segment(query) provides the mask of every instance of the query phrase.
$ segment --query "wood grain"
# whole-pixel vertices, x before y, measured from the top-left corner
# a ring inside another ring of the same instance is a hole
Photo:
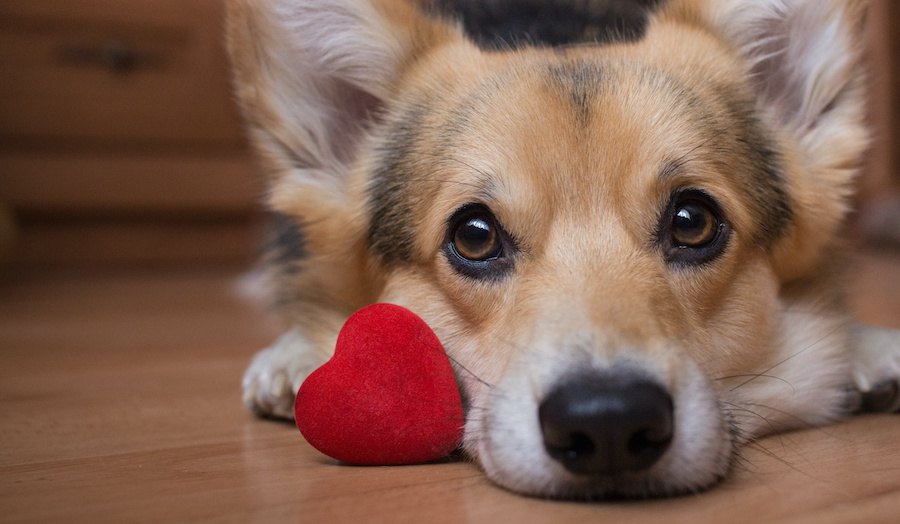
[[[836,426],[773,436],[746,450],[748,465],[737,469],[727,482],[704,494],[667,500],[591,504],[547,501],[517,496],[492,485],[474,465],[462,462],[405,467],[367,468],[338,466],[306,445],[292,425],[255,419],[240,406],[239,378],[249,357],[276,337],[278,330],[259,302],[246,293],[248,278],[236,268],[198,268],[189,270],[136,273],[36,272],[6,276],[0,288],[0,510],[3,522],[207,522],[294,521],[308,523],[357,522],[495,522],[542,523],[575,522],[791,522],[795,523],[894,522],[900,513],[900,417],[866,415]],[[900,327],[900,256],[865,256],[855,282],[854,305],[867,320]]]

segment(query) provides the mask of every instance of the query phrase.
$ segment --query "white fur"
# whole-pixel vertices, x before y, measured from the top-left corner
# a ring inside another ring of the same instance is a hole
[[[900,331],[863,326],[857,326],[853,332],[853,378],[856,388],[863,393],[870,392],[876,387],[890,380],[900,380]],[[900,396],[898,396],[891,410],[895,411],[900,410]]]
[[[845,316],[828,312],[807,303],[792,303],[783,306],[777,332],[781,334],[776,342],[776,351],[763,369],[746,370],[749,375],[725,382],[722,395],[729,401],[743,438],[750,439],[790,429],[817,426],[833,422],[845,416],[849,409],[846,392],[849,387],[848,331],[850,322]]]
[[[244,404],[253,411],[261,414],[285,418],[293,418],[294,399],[301,384],[309,374],[324,363],[328,357],[317,350],[299,330],[291,330],[279,338],[272,346],[256,354],[243,377],[242,386]]]

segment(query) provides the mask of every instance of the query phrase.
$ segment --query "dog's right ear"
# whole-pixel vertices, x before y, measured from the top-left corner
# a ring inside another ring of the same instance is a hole
[[[346,181],[359,144],[402,72],[426,51],[456,35],[456,29],[427,17],[412,0],[231,0],[228,5],[228,45],[234,71],[237,93],[254,142],[272,176],[273,195],[304,194],[307,202],[320,206],[343,199]]]

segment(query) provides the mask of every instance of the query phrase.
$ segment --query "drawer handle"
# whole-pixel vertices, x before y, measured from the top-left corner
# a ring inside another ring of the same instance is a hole
[[[164,61],[159,53],[147,53],[139,51],[127,43],[116,40],[112,40],[99,45],[65,45],[60,48],[59,55],[61,62],[68,65],[79,65],[98,66],[117,74],[128,74],[138,69],[158,66]]]

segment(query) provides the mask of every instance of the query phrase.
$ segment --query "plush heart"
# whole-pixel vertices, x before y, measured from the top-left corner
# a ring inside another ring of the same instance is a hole
[[[339,335],[333,357],[309,376],[300,387],[295,401],[295,417],[298,428],[309,443],[323,453],[342,462],[359,465],[392,465],[422,463],[442,458],[454,450],[461,440],[463,423],[461,399],[450,362],[438,338],[423,320],[407,309],[391,304],[375,304],[359,310],[348,319]]]

